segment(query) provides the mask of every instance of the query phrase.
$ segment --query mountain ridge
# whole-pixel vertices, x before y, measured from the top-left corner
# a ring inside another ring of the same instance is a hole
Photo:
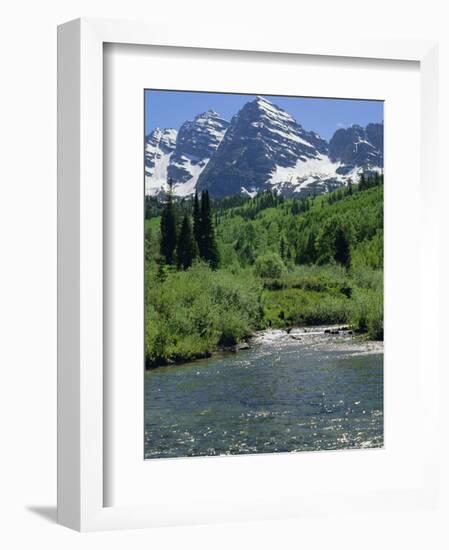
[[[171,129],[155,129],[145,138],[145,186],[146,194],[155,196],[165,192],[168,180],[172,178],[174,195],[179,197],[192,195],[196,190],[208,189],[211,195],[216,198],[242,193],[252,196],[265,189],[271,189],[286,195],[302,196],[327,192],[356,179],[361,172],[381,172],[383,168],[383,123],[370,123],[364,128],[356,124],[346,128],[338,129],[328,142],[315,132],[306,130],[286,111],[265,98],[258,96],[255,100],[247,102],[228,122],[212,109],[198,115],[191,121],[186,121],[178,131]]]

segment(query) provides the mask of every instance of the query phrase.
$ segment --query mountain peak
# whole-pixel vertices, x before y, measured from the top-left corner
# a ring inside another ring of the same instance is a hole
[[[257,103],[263,104],[267,104],[273,106],[275,105],[270,101],[262,96],[257,96],[255,100],[253,100]]]
[[[257,96],[255,100],[245,105],[254,106],[259,114],[266,117],[270,119],[278,119],[282,122],[287,124],[296,123],[295,119],[288,113],[283,109],[262,96]]]
[[[207,120],[214,120],[216,119],[223,120],[221,116],[218,112],[213,109],[208,109],[208,110],[195,116],[194,119],[195,123],[196,121]]]
[[[315,159],[327,152],[327,143],[316,135],[304,130],[290,114],[262,96],[258,96],[246,103],[234,117],[220,145],[198,180],[198,191],[208,188],[212,196],[225,196],[239,193],[242,188],[248,189],[252,188],[261,189],[270,184],[272,174],[278,166],[284,168],[296,166],[297,160]]]

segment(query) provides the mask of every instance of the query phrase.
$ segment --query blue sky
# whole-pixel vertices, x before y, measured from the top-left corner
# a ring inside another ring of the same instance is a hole
[[[288,112],[307,130],[315,131],[328,141],[338,128],[358,124],[365,126],[371,122],[383,122],[383,101],[366,100],[313,98],[265,95],[265,97]],[[214,109],[225,119],[230,120],[244,104],[255,99],[256,95],[227,94],[219,93],[145,90],[145,134],[149,133],[156,127],[178,129],[187,120],[191,120],[197,115],[209,109]]]

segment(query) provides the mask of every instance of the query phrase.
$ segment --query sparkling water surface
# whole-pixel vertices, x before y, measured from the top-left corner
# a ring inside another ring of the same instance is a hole
[[[247,350],[219,354],[207,359],[185,364],[162,367],[145,373],[145,458],[178,457],[356,448],[383,447],[383,354],[352,344],[347,338],[341,343],[338,338],[331,340],[321,334],[313,342],[309,336],[295,338],[284,332],[275,331],[260,340]]]

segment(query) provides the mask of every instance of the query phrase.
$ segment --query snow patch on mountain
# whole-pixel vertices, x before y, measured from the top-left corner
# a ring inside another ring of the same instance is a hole
[[[292,132],[287,133],[287,132],[272,127],[272,128],[266,127],[269,132],[277,134],[284,138],[284,139],[294,141],[294,142],[302,144],[309,148],[313,149],[313,146],[308,142],[300,137],[296,134]]]
[[[157,128],[146,138],[145,147],[145,192],[149,195],[157,195],[160,191],[164,190],[167,183],[168,166],[176,144],[177,132],[175,129],[163,129]]]
[[[248,196],[251,198],[254,198],[258,193],[257,189],[253,187],[249,188],[251,189],[249,190],[244,187],[241,187],[241,194]]]
[[[173,193],[177,196],[181,197],[185,197],[191,195],[195,193],[196,185],[198,179],[210,159],[201,159],[199,162],[197,159],[193,159],[183,155],[184,164],[183,162],[183,169],[187,171],[191,176],[187,181],[183,182],[174,183],[173,188]]]
[[[157,191],[164,190],[168,180],[168,167],[172,153],[168,154],[162,154],[156,157],[154,166],[152,170],[146,168],[146,184],[149,179],[151,183],[146,190],[148,194],[157,194]]]
[[[341,162],[332,162],[327,155],[320,154],[316,157],[307,159],[299,159],[294,166],[290,167],[276,166],[271,175],[269,183],[280,190],[287,182],[298,190],[317,180],[326,180],[332,178],[343,181],[343,177],[336,171],[341,167]]]
[[[350,182],[357,183],[362,172],[383,172],[381,167],[368,165],[364,167],[356,166],[348,170],[344,164],[338,161],[333,161],[326,155],[320,154],[317,158],[298,160],[294,167],[289,167],[276,166],[271,175],[269,182],[271,188],[284,194],[300,194],[307,195],[309,191],[314,193],[330,191],[342,185],[346,185]]]

